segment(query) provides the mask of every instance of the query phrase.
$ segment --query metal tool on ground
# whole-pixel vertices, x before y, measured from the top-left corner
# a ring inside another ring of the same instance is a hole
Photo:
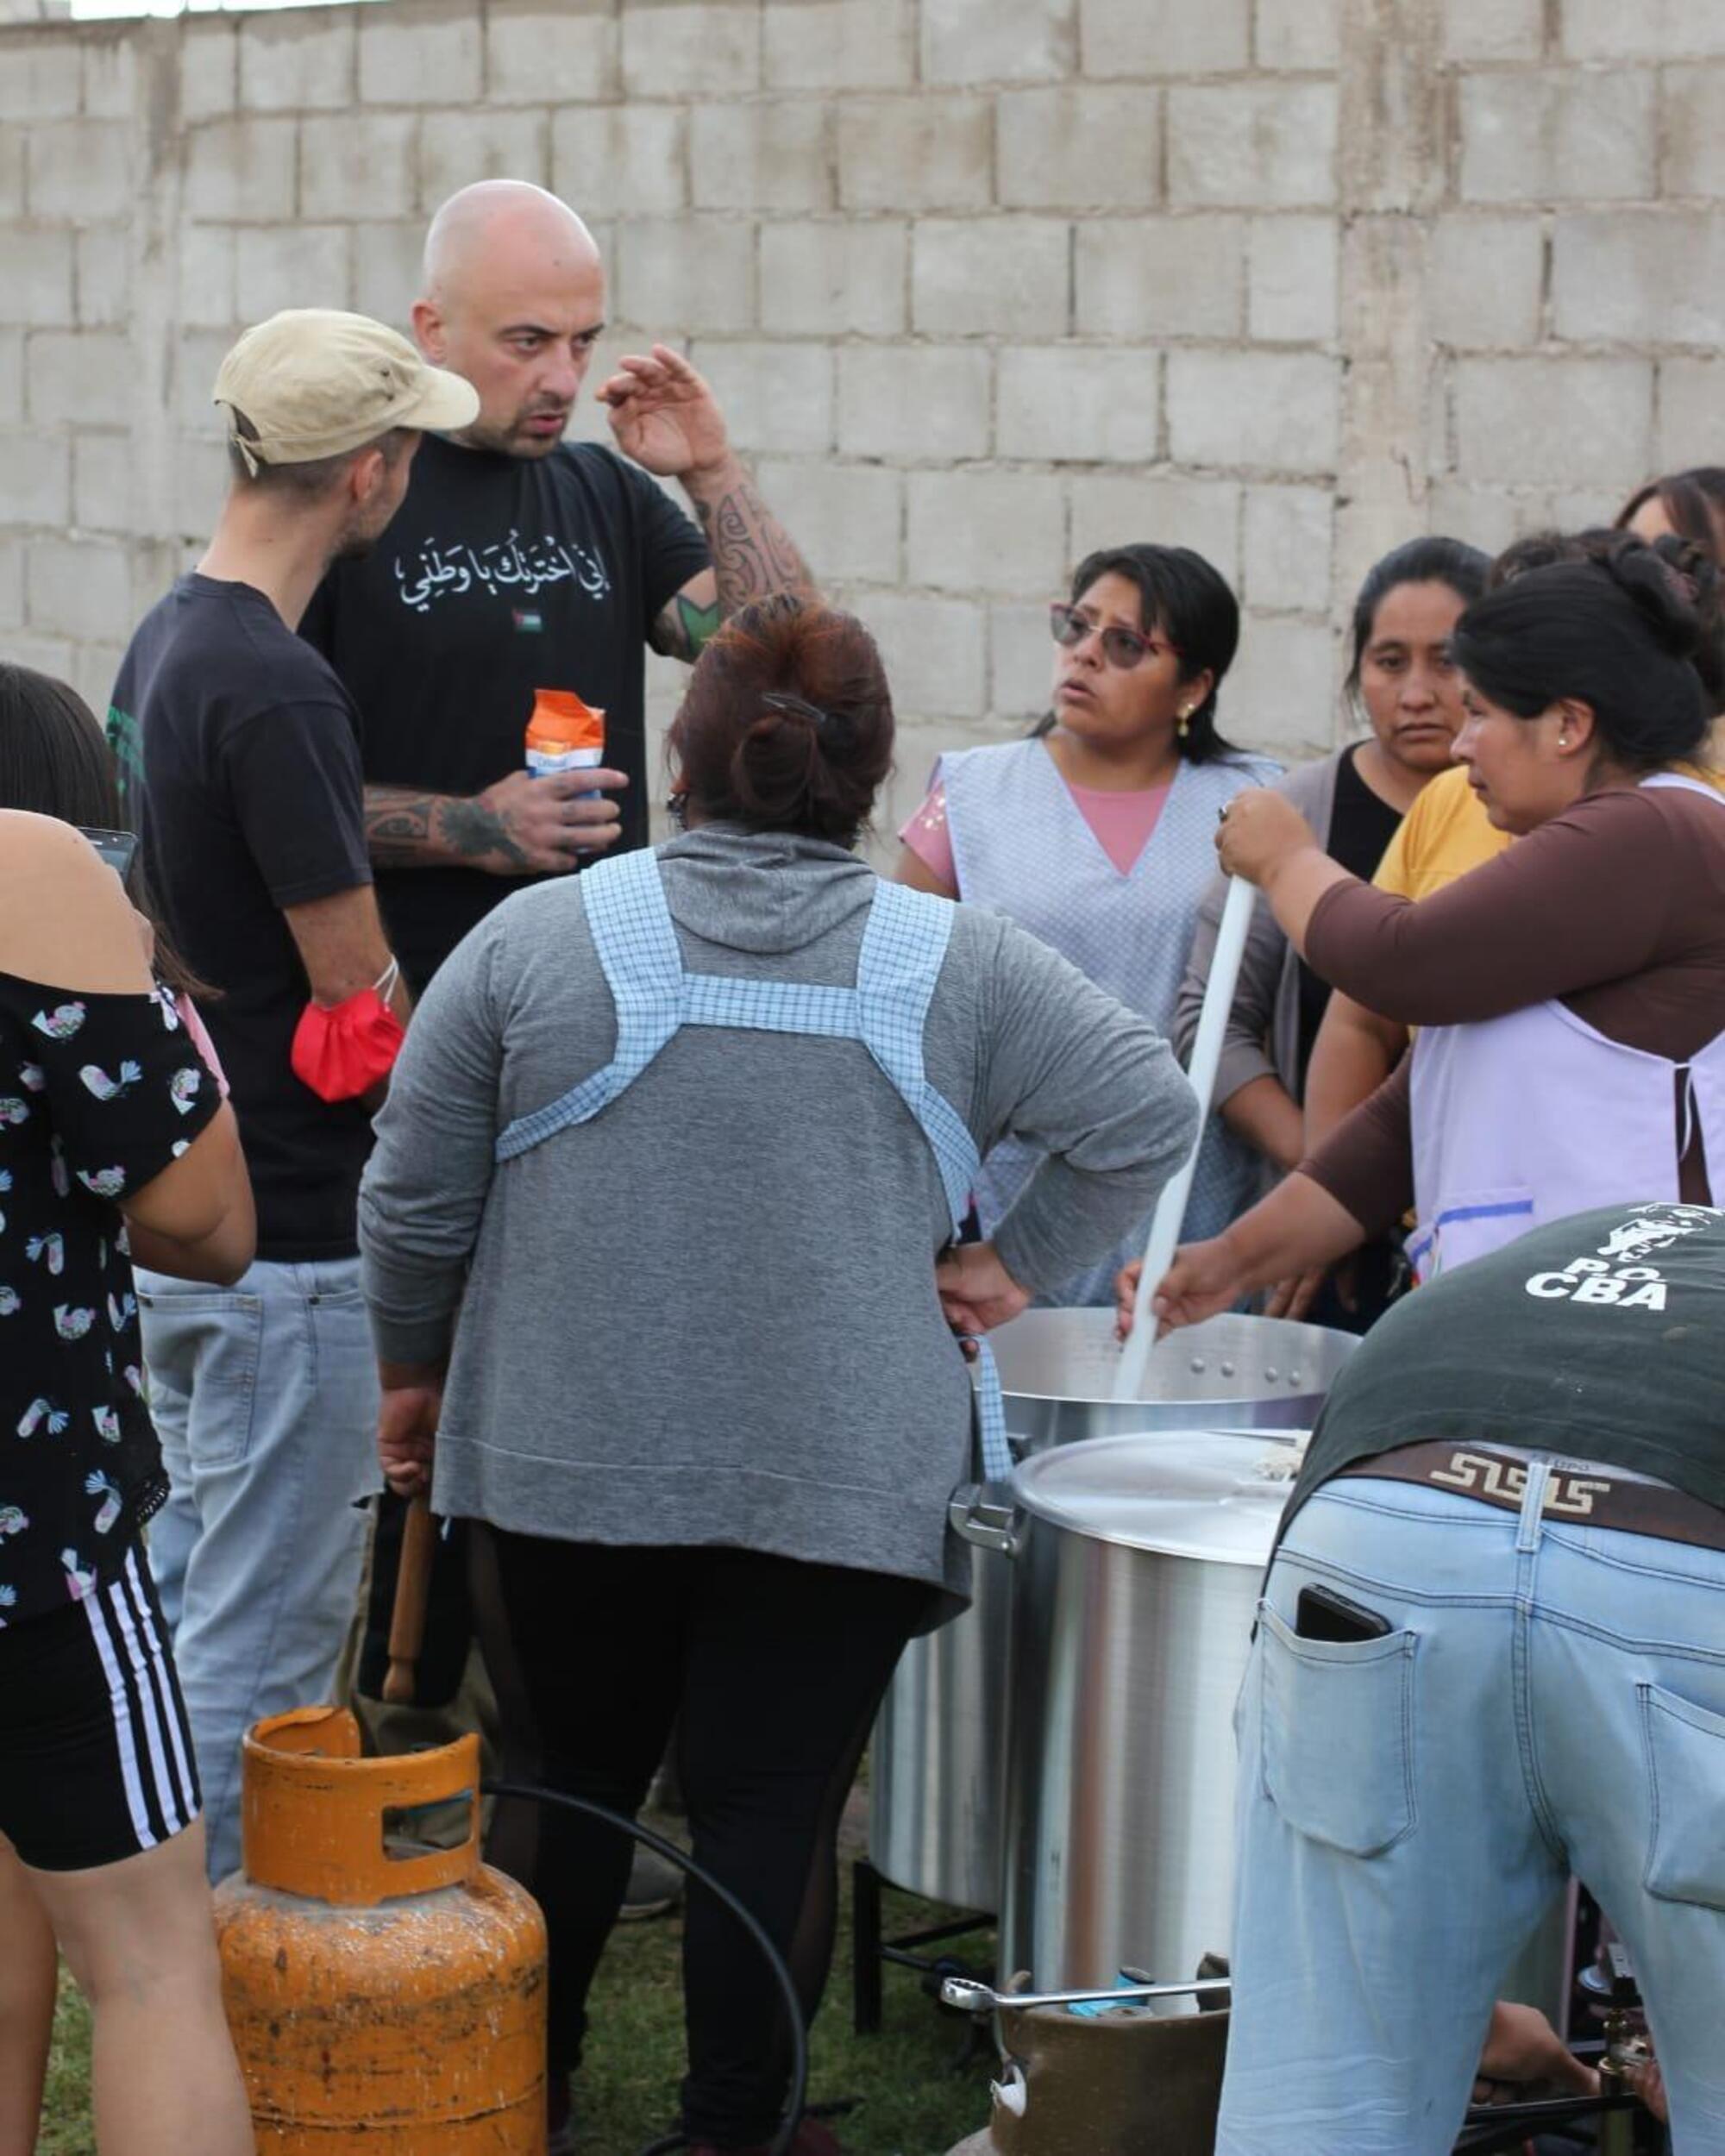
[[[429,1498],[423,1494],[412,1499],[405,1518],[388,1645],[389,1663],[381,1693],[386,1704],[411,1704],[415,1701],[417,1665],[423,1641],[437,1526],[430,1511]]]
[[[1151,1219],[1142,1269],[1134,1303],[1132,1331],[1123,1348],[1113,1389],[1115,1401],[1135,1401],[1143,1388],[1146,1364],[1156,1339],[1151,1301],[1175,1254],[1195,1175],[1203,1128],[1208,1121],[1227,1020],[1233,1000],[1257,893],[1243,878],[1234,877],[1229,883],[1188,1072],[1200,1109],[1200,1138],[1180,1171],[1164,1187]]]

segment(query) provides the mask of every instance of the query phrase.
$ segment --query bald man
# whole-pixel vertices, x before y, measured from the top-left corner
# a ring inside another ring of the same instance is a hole
[[[646,843],[649,797],[643,733],[644,649],[692,661],[729,611],[778,590],[812,592],[810,572],[731,448],[721,410],[700,375],[668,347],[627,359],[599,390],[618,448],[562,439],[605,321],[605,280],[599,253],[582,221],[557,197],[524,182],[492,179],[464,188],[442,205],[430,227],[412,332],[425,356],[470,379],[481,397],[480,417],[459,436],[425,440],[406,500],[386,541],[367,561],[341,564],[317,593],[301,631],[332,661],[363,717],[367,830],[382,910],[416,995],[459,939],[525,878],[572,871],[596,853]],[[570,690],[606,714],[605,769],[534,779],[524,769],[524,730],[539,687]],[[693,507],[693,522],[648,475],[676,479]]]

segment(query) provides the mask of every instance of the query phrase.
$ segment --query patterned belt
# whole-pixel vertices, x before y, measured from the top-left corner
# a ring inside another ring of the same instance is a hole
[[[1542,1510],[1547,1519],[1639,1534],[1714,1550],[1725,1550],[1725,1510],[1670,1488],[1554,1467],[1550,1470]],[[1527,1483],[1529,1463],[1518,1458],[1444,1441],[1415,1442],[1339,1469],[1338,1476],[1388,1479],[1443,1489],[1512,1513],[1520,1511]]]

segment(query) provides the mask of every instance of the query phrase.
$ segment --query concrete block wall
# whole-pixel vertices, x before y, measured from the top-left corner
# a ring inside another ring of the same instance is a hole
[[[688,344],[825,581],[873,622],[888,658],[905,728],[893,813],[909,805],[938,748],[1018,730],[1041,708],[1050,661],[1042,609],[1087,548],[1135,536],[1195,544],[1236,582],[1247,622],[1225,722],[1240,739],[1296,756],[1337,738],[1338,629],[1358,573],[1383,546],[1433,527],[1494,546],[1532,524],[1602,517],[1655,469],[1724,457],[1725,16],[1654,0],[373,0],[373,4],[84,26],[43,20],[0,32],[0,649],[72,678],[100,705],[129,626],[207,530],[223,480],[208,385],[237,329],[285,304],[345,304],[405,321],[428,213],[467,178],[508,172],[556,187],[590,218],[610,259],[612,329],[597,366],[657,335]],[[662,720],[680,677],[656,666],[652,704]]]

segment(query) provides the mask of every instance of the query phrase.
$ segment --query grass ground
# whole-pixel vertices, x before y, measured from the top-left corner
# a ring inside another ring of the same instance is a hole
[[[968,2025],[925,1997],[913,1972],[888,1970],[882,2030],[877,2036],[857,2037],[851,2027],[850,1932],[847,1846],[840,1935],[828,1997],[813,2032],[811,2098],[817,2105],[854,2101],[856,2108],[834,2122],[847,2150],[857,2156],[938,2156],[987,2122],[988,2061],[963,2056]],[[593,2032],[575,2094],[582,2156],[629,2156],[672,2127],[683,2065],[680,1970],[681,1924],[668,1919],[618,1927],[601,1969],[592,2002]],[[74,1989],[63,1986],[38,2156],[93,2156],[88,2104],[88,2017]],[[944,1913],[913,1896],[889,1893],[886,1921],[888,1936],[938,1921]],[[985,1959],[993,1943],[984,1934],[954,1943]]]

